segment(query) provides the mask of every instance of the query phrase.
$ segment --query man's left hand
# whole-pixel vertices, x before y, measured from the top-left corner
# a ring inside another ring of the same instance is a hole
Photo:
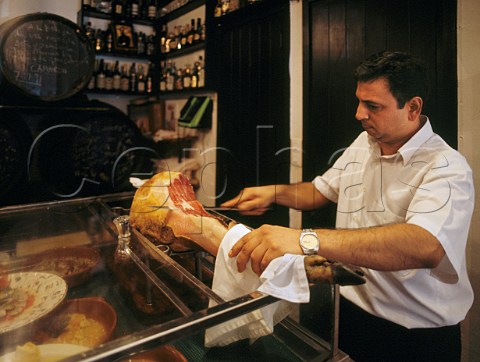
[[[269,225],[264,225],[250,232],[237,241],[228,254],[231,257],[237,257],[237,267],[239,272],[243,272],[246,268],[248,261],[251,260],[252,269],[257,275],[261,274],[272,260],[288,253],[293,254],[302,254],[302,250],[299,244],[300,230],[277,226]]]

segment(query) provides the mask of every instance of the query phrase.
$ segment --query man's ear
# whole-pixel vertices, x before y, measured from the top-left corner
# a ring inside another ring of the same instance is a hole
[[[408,102],[408,109],[411,120],[415,119],[421,115],[422,108],[423,104],[423,101],[421,97],[415,96]]]

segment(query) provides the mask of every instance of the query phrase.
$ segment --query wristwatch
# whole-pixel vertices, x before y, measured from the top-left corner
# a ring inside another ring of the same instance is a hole
[[[320,241],[316,233],[311,229],[303,229],[299,239],[299,243],[305,255],[310,255],[317,254],[319,249],[320,243]]]

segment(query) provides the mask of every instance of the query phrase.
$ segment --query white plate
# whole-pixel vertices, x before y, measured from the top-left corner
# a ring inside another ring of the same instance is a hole
[[[70,344],[47,344],[43,345],[38,345],[41,357],[40,362],[52,362],[60,360],[69,357],[73,355],[87,351],[89,348],[82,346]],[[0,357],[0,362],[7,362],[14,361],[15,353],[16,352],[12,352]]]
[[[9,274],[10,286],[11,288],[23,290],[34,296],[34,303],[17,316],[10,319],[0,320],[0,334],[11,331],[24,326],[44,316],[60,304],[66,296],[68,287],[65,280],[55,274],[42,272],[22,272]]]

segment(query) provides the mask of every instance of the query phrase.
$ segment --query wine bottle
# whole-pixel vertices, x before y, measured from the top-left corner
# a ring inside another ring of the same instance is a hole
[[[137,84],[137,88],[136,89],[137,93],[144,93],[146,89],[146,81],[144,72],[144,68],[142,64],[140,64],[138,65]]]
[[[148,7],[147,0],[138,0],[140,1],[139,12],[139,16],[140,18],[145,20],[148,19]]]
[[[166,24],[162,24],[161,30],[159,35],[160,43],[160,53],[167,53],[167,39],[168,29]]]
[[[188,28],[187,39],[187,43],[190,47],[191,44],[192,46],[194,42],[195,26],[195,19],[191,19],[191,23],[189,29]]]
[[[201,41],[202,31],[202,29],[201,18],[197,18],[197,23],[196,28],[193,35],[193,43],[197,43]]]
[[[105,67],[105,90],[107,90],[111,91],[113,88],[113,72],[111,69],[111,64],[108,62],[106,62]]]
[[[198,71],[194,63],[194,67],[192,68],[191,81],[191,88],[198,88]]]
[[[146,42],[145,35],[143,32],[139,32],[138,34],[137,41],[137,54],[140,55],[144,55],[146,52]]]
[[[129,90],[132,92],[136,92],[137,90],[137,81],[136,66],[135,62],[133,62],[130,68],[129,74],[130,84]]]
[[[176,90],[182,90],[183,88],[183,72],[182,68],[178,68],[175,75],[174,88]]]
[[[189,65],[186,65],[186,67],[183,73],[182,78],[182,89],[190,89],[192,81],[191,72]]]
[[[181,48],[185,48],[187,46],[188,40],[188,34],[189,30],[188,25],[187,23],[186,25],[181,27],[180,34],[180,40]]]
[[[124,92],[128,92],[130,89],[130,81],[126,64],[123,64],[122,66],[121,77],[120,86],[120,90]]]
[[[150,94],[153,90],[153,80],[154,68],[154,63],[150,62],[149,64],[147,73],[146,78],[146,92]]]
[[[104,63],[104,59],[100,59],[99,67],[98,71],[96,75],[96,88],[100,90],[106,89],[105,88],[105,71],[104,67],[105,67]]]
[[[176,88],[175,87],[176,67],[174,62],[169,61],[167,68],[167,74],[166,72],[167,77],[166,81],[167,91],[172,91]]]
[[[99,61],[97,58],[95,61],[94,71],[87,85],[87,89],[90,90],[91,90],[95,89],[96,83],[96,75],[98,71],[99,67]]]
[[[156,0],[150,0],[148,6],[148,19],[153,20],[155,20],[157,16],[157,7]]]
[[[203,63],[203,57],[201,56],[199,56],[196,67],[197,73],[198,83],[198,87],[204,87],[205,85],[205,75]]]
[[[121,89],[121,75],[119,67],[119,62],[118,59],[115,63],[113,74],[113,82],[112,86],[113,90],[118,91]]]
[[[139,0],[132,0],[131,3],[131,17],[134,18],[139,18],[140,14]]]
[[[111,5],[112,17],[116,18],[120,18],[124,16],[124,4],[122,0],[113,0]]]
[[[160,70],[159,89],[162,93],[163,92],[167,90],[167,77],[166,73],[167,69],[166,68],[165,61],[161,61],[160,66]]]

